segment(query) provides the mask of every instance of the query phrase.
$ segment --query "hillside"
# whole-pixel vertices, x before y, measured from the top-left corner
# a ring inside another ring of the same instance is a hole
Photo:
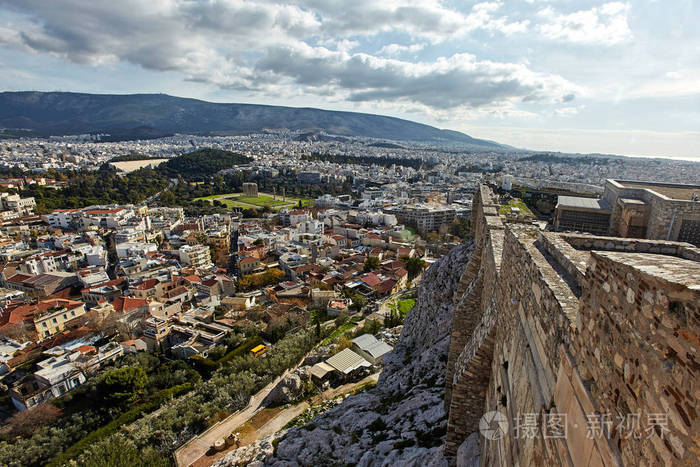
[[[444,130],[398,118],[350,112],[329,111],[311,108],[297,108],[261,105],[212,103],[194,99],[174,97],[162,94],[105,95],[58,92],[28,92],[0,92],[0,127],[5,134],[32,136],[64,135],[94,133],[108,133],[115,139],[151,138],[175,133],[198,134],[242,134],[270,129],[287,129],[295,131],[315,132],[322,131],[333,135],[369,137],[396,140],[453,143],[478,146],[491,149],[503,147],[497,143],[476,139],[457,131]]]

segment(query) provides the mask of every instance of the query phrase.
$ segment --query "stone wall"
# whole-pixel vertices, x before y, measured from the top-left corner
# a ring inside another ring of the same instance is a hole
[[[458,466],[467,463],[465,446],[472,446],[483,415],[494,410],[504,416],[508,427],[502,439],[481,439],[480,465],[697,465],[700,461],[700,427],[695,409],[700,392],[697,375],[700,346],[700,253],[697,248],[682,243],[541,232],[534,226],[503,224],[495,214],[494,197],[484,186],[475,197],[473,215],[475,251],[455,291],[455,303],[447,370],[446,406],[449,411],[445,454],[456,457]],[[641,418],[637,431],[628,428]]]
[[[700,420],[697,416],[697,401],[700,394],[698,352],[700,348],[700,264],[686,259],[652,254],[628,254],[617,252],[593,252],[586,278],[580,309],[583,326],[576,330],[570,349],[579,372],[594,401],[596,412],[612,414],[613,422],[607,435],[625,465],[669,465],[683,462],[689,465],[700,465]],[[626,421],[639,414],[637,430],[640,436],[629,436],[630,427],[618,425],[617,416]]]

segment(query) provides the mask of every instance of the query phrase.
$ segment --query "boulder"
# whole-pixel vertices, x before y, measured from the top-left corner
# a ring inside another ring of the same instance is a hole
[[[302,397],[304,392],[304,385],[299,375],[295,373],[290,373],[283,377],[279,383],[275,386],[264,400],[262,405],[269,406],[277,406],[291,403]]]

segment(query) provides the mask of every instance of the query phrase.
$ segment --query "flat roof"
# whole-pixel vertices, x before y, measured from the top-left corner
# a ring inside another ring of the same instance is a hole
[[[579,209],[603,211],[609,212],[611,208],[607,201],[603,199],[567,196],[559,195],[558,200],[557,207],[561,207],[575,209]]]
[[[310,369],[310,373],[317,378],[321,379],[331,372],[335,370],[333,367],[324,362],[321,362],[316,364]]]
[[[676,184],[656,182],[633,181],[619,180],[615,179],[614,181],[627,188],[647,189],[672,199],[681,200],[691,200],[693,193],[700,195],[700,185],[682,184]]]
[[[384,342],[377,339],[371,334],[364,334],[353,339],[352,342],[358,346],[362,350],[370,354],[374,358],[378,358],[393,350],[393,348]]]

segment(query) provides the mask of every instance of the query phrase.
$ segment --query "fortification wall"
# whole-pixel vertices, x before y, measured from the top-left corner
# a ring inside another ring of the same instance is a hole
[[[700,369],[700,268],[698,250],[687,244],[541,232],[532,226],[499,223],[493,215],[494,198],[484,186],[475,197],[473,219],[477,252],[465,271],[455,293],[455,310],[448,362],[446,406],[449,412],[445,453],[461,464],[466,461],[464,448],[480,441],[480,465],[697,465],[700,461],[700,426],[695,407],[700,393],[697,374]],[[507,428],[498,440],[477,435],[484,414],[493,411],[503,415]]]

